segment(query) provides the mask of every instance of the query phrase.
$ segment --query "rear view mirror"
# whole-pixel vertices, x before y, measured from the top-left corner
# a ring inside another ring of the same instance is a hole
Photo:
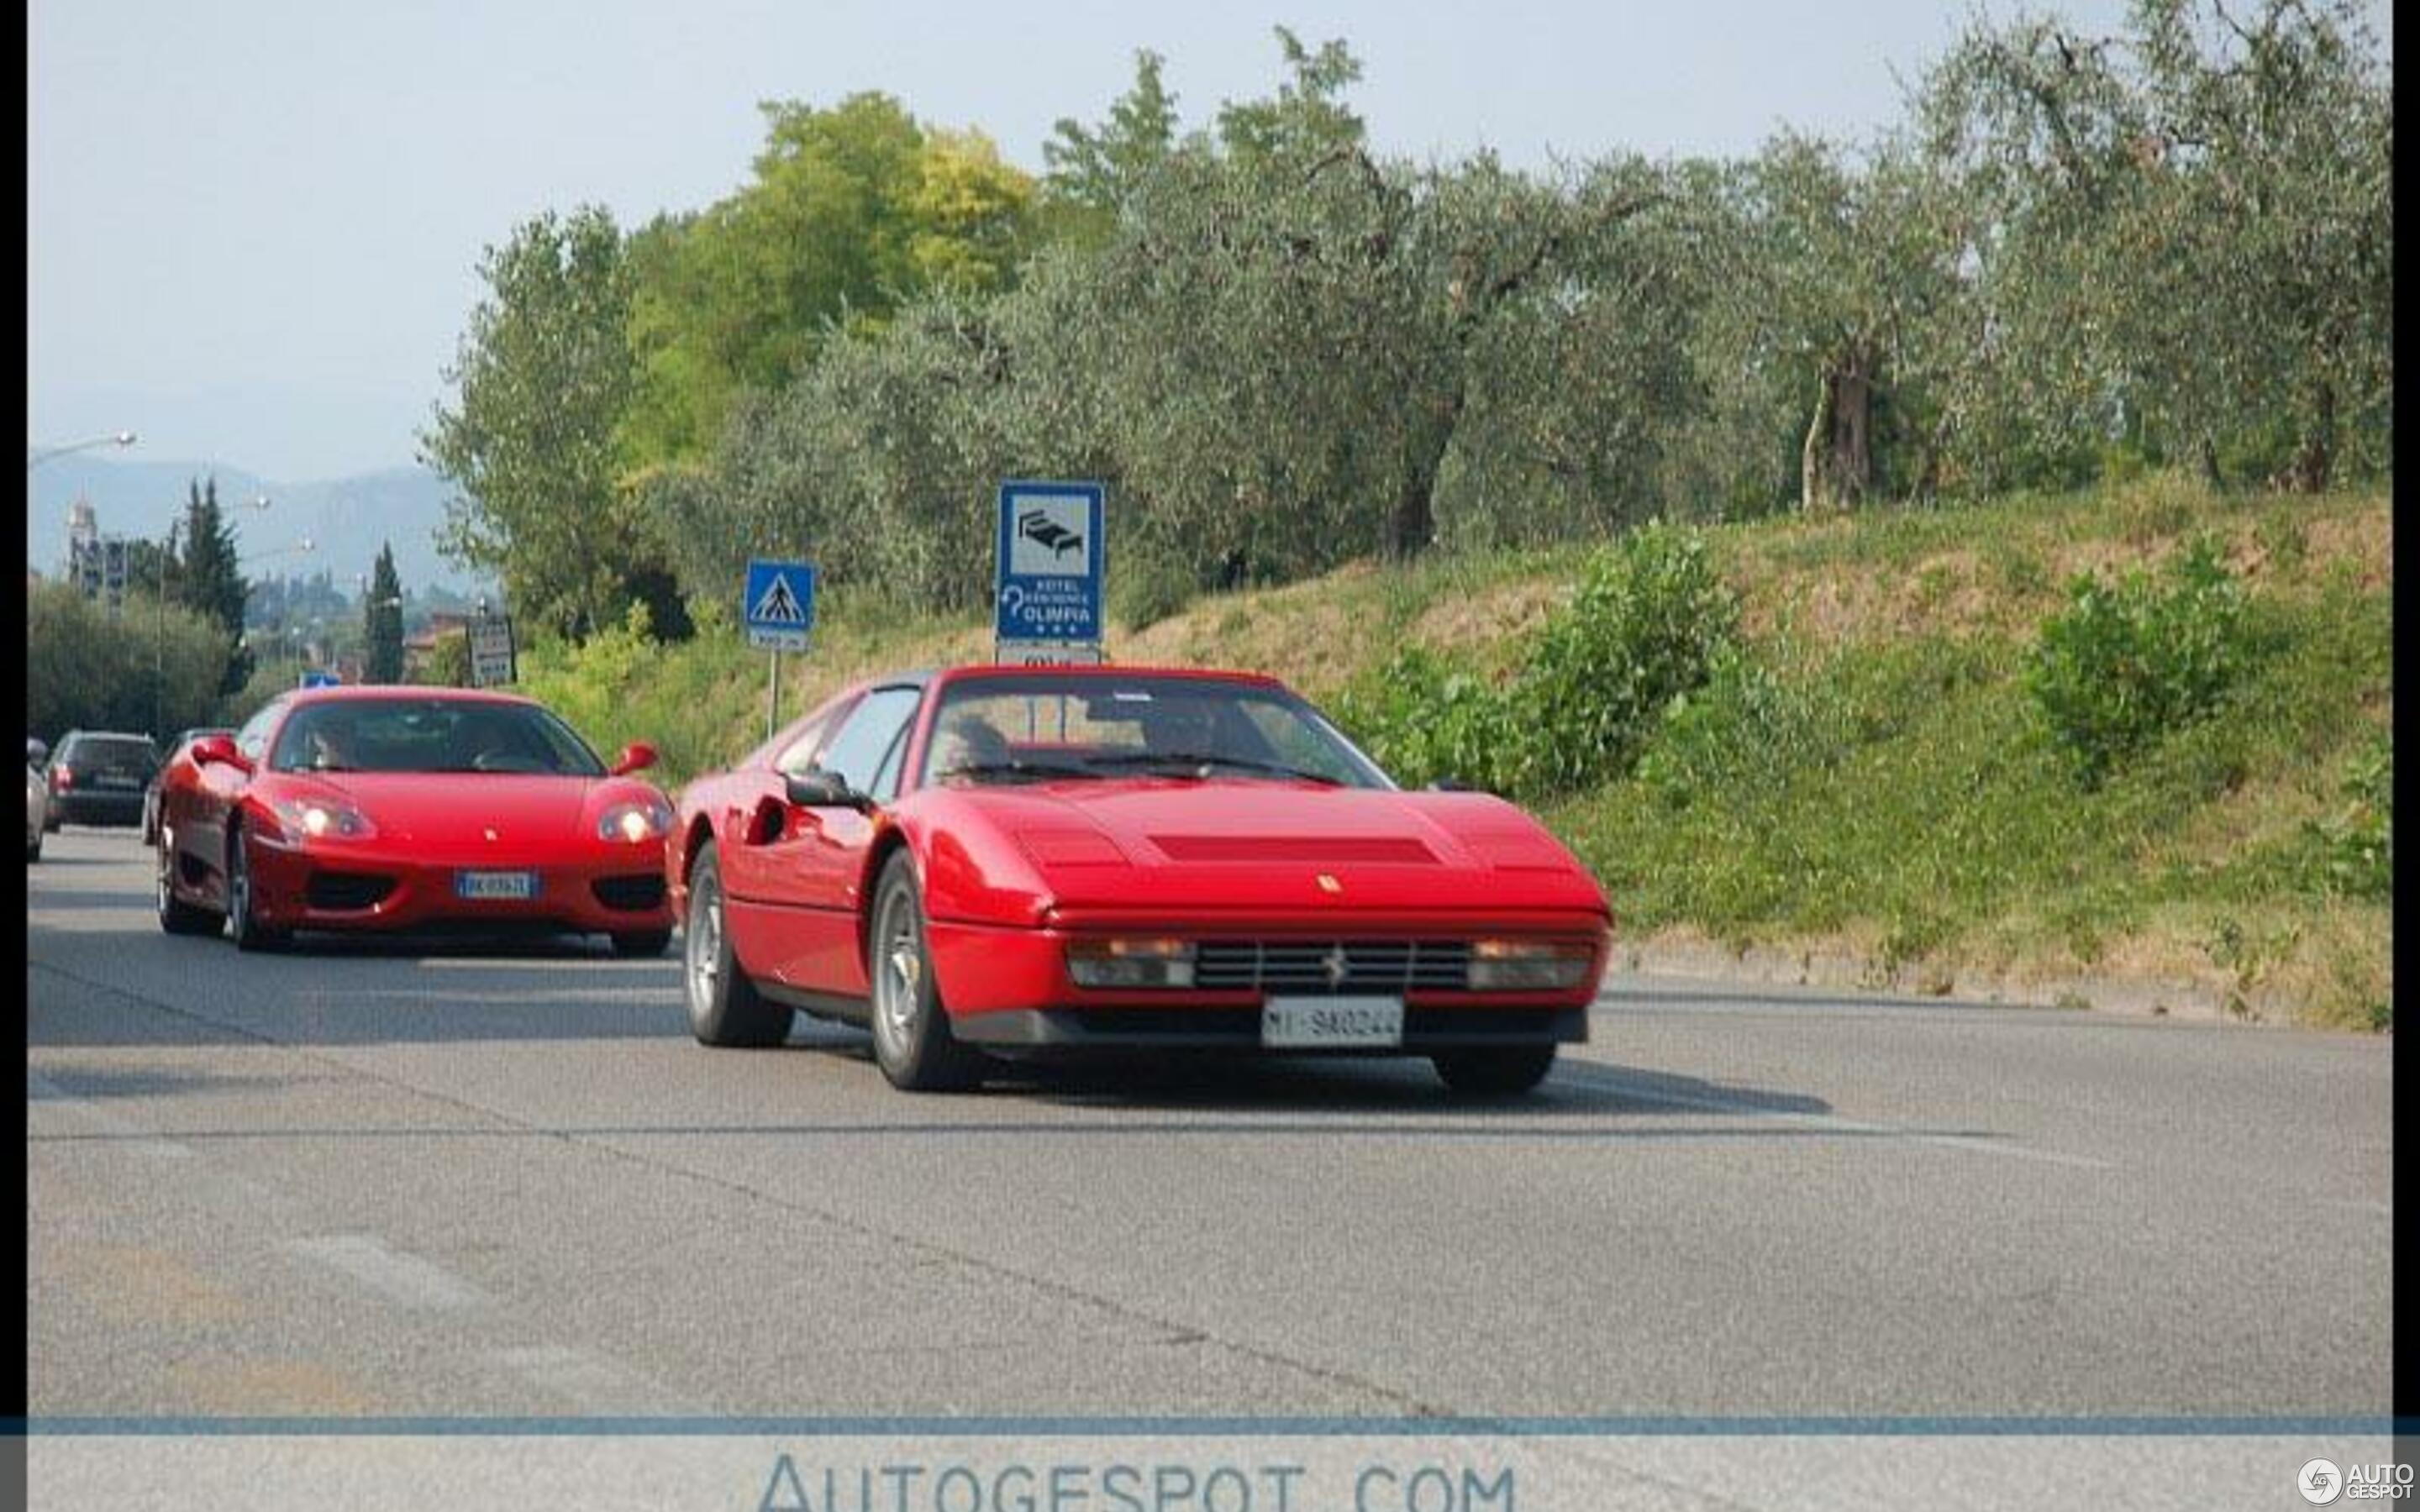
[[[785,792],[788,801],[795,806],[805,808],[846,807],[861,810],[870,806],[870,799],[849,788],[845,779],[838,774],[816,768],[805,774],[791,774],[785,778]]]
[[[253,764],[239,751],[231,738],[225,735],[209,735],[195,740],[189,749],[197,767],[213,764],[227,765],[246,773],[253,771]]]

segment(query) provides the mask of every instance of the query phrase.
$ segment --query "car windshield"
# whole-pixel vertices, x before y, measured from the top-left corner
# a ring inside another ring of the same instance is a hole
[[[297,709],[281,729],[270,764],[279,771],[436,772],[601,776],[604,766],[592,750],[558,717],[535,705],[456,699],[380,699],[320,702]]]
[[[1302,781],[1351,788],[1391,787],[1386,776],[1316,711],[1290,691],[1262,684],[1165,676],[1110,677],[1032,672],[949,683],[935,712],[923,771],[926,782],[993,783],[1137,776]]]

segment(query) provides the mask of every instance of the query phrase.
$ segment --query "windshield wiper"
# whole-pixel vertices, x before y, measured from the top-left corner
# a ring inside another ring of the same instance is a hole
[[[1181,752],[1129,752],[1107,754],[1087,758],[1094,766],[1179,767],[1192,769],[1196,775],[1206,776],[1211,768],[1230,768],[1330,786],[1343,786],[1339,779],[1279,764],[1225,754]]]
[[[981,779],[1006,778],[1012,779],[1098,779],[1099,774],[1080,765],[1054,763],[1037,763],[1019,760],[1010,760],[1003,762],[979,762],[955,764],[937,774],[935,778],[967,777]]]

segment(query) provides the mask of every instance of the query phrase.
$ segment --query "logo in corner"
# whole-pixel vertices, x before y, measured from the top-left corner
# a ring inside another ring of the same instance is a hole
[[[2314,1458],[2304,1465],[2297,1476],[2297,1488],[2306,1501],[2314,1504],[2326,1504],[2335,1501],[2341,1491],[2343,1483],[2339,1466],[2327,1458]]]

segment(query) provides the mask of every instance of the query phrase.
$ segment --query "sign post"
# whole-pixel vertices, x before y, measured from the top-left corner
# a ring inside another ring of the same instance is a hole
[[[509,617],[487,614],[483,601],[481,611],[468,625],[472,686],[481,687],[506,686],[517,680],[517,650]]]
[[[808,563],[756,560],[750,562],[743,596],[743,621],[749,645],[772,652],[768,672],[768,739],[778,730],[780,661],[783,650],[806,651],[814,619],[815,567]]]
[[[1000,486],[996,591],[996,661],[1026,664],[1096,663],[1102,659],[1102,594],[1105,572],[1104,488],[1098,482],[1009,480]]]

